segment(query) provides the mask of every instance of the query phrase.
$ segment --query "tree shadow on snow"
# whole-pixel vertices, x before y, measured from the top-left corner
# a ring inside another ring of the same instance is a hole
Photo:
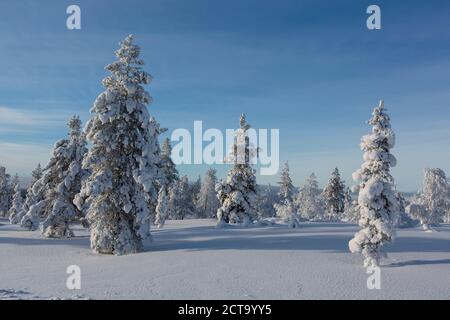
[[[431,238],[421,237],[407,237],[403,236],[396,239],[394,243],[385,246],[385,251],[389,253],[390,252],[427,252],[449,252],[450,248],[450,239]]]
[[[358,226],[347,224],[331,224],[323,225],[317,223],[303,224],[300,228],[294,229],[278,225],[268,227],[264,226],[245,228],[233,226],[222,229],[216,229],[212,226],[202,226],[177,229],[160,229],[156,232],[153,232],[154,240],[152,244],[146,247],[146,251],[159,251],[182,250],[194,251],[202,250],[289,250],[320,251],[342,253],[349,253],[348,244]],[[385,247],[385,252],[448,252],[450,247],[450,240],[437,238],[415,237],[398,237],[394,243]]]
[[[202,226],[200,227],[193,227],[180,230],[179,229],[159,230],[153,233],[154,239],[152,245],[147,247],[147,251],[187,250],[191,251],[216,249],[217,250],[315,250],[337,252],[348,252],[348,242],[350,238],[348,234],[344,235],[338,234],[330,235],[328,231],[324,232],[316,231],[314,235],[302,228],[295,229],[291,229],[284,226],[285,230],[281,232],[279,227],[239,228],[231,227],[222,229],[218,229],[208,226]]]
[[[442,259],[438,260],[414,260],[399,262],[392,263],[386,266],[389,267],[399,267],[408,266],[427,265],[431,265],[446,264],[450,264],[450,259]]]
[[[10,237],[6,237],[0,236],[0,244],[4,244],[21,245],[28,246],[51,245],[55,244],[58,245],[68,245],[73,246],[84,247],[89,248],[90,244],[89,243],[89,236],[77,236],[70,238],[59,239],[51,238],[28,238]]]

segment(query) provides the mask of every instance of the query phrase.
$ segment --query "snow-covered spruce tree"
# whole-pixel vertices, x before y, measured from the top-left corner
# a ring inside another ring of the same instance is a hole
[[[19,214],[23,204],[23,200],[19,181],[19,176],[16,174],[11,182],[14,192],[11,209],[10,207],[9,212],[9,219],[11,224],[16,224],[20,222],[19,218]]]
[[[168,189],[166,187],[162,187],[159,191],[158,198],[158,202],[156,208],[156,212],[155,225],[159,228],[163,227],[165,223],[166,218],[168,217],[169,209],[169,201],[168,194],[166,189]]]
[[[142,86],[151,82],[151,76],[142,69],[143,61],[139,58],[140,48],[133,43],[133,38],[130,34],[121,44],[116,52],[117,60],[105,68],[112,73],[102,81],[106,90],[98,96],[91,110],[92,116],[85,128],[86,137],[92,145],[83,162],[83,168],[90,171],[90,175],[82,186],[81,190],[75,201],[78,208],[87,207],[87,219],[90,225],[91,241],[91,248],[98,253],[121,255],[143,251],[143,240],[150,236],[150,225],[152,217],[152,206],[156,207],[159,183],[162,176],[159,169],[160,157],[157,138],[159,132],[156,121],[152,121],[146,106],[153,100]]]
[[[197,214],[199,218],[213,218],[215,215],[219,206],[219,205],[215,190],[215,186],[217,183],[216,170],[211,168],[206,171],[197,200],[196,204],[196,208]]]
[[[194,216],[195,210],[192,194],[191,187],[187,176],[183,176],[177,181],[172,184],[169,189],[169,210],[170,218],[177,220],[182,220],[186,218],[191,218]]]
[[[310,221],[320,221],[324,219],[324,213],[325,213],[323,200],[321,196],[321,192],[318,186],[317,178],[313,172],[307,180],[305,185],[300,189],[298,194],[295,200],[295,205],[297,206],[298,210],[303,218]]]
[[[78,116],[74,116],[68,121],[69,133],[69,138],[64,146],[56,150],[54,154],[58,159],[59,166],[55,168],[58,173],[58,184],[51,194],[52,198],[48,200],[52,207],[50,212],[46,214],[41,226],[43,236],[50,238],[72,237],[73,233],[69,226],[72,221],[83,219],[82,213],[73,203],[75,196],[80,191],[82,182],[86,175],[86,171],[82,170],[82,162],[84,157],[87,152],[85,135],[81,132],[81,122]]]
[[[176,181],[179,180],[179,174],[174,163],[171,158],[172,149],[169,138],[166,138],[163,143],[161,147],[161,158],[160,167],[163,174],[165,176],[167,185],[170,185]]]
[[[352,253],[362,253],[365,259],[363,264],[366,266],[378,266],[381,258],[381,249],[384,243],[393,241],[395,233],[394,224],[397,218],[398,212],[398,205],[393,178],[390,173],[390,168],[396,165],[396,159],[390,152],[395,143],[395,136],[390,124],[390,118],[386,112],[383,101],[380,101],[379,106],[374,108],[371,119],[367,122],[372,126],[372,133],[362,137],[360,146],[364,153],[364,162],[359,170],[354,172],[353,179],[360,184],[354,187],[354,192],[359,192],[358,199],[358,209],[360,213],[360,217],[359,224],[361,229],[349,243],[349,248]]]
[[[10,175],[6,173],[6,168],[2,166],[0,166],[0,216],[6,217],[8,214],[10,206],[11,189],[10,186]]]
[[[28,188],[27,191],[26,197],[22,207],[18,214],[17,219],[19,224],[22,220],[24,215],[29,211],[30,207],[40,201],[41,199],[37,197],[34,195],[32,190],[34,183],[39,180],[42,176],[42,169],[40,164],[38,164],[36,168],[32,171],[31,176],[31,180]]]
[[[423,185],[419,198],[420,203],[425,207],[429,214],[428,225],[437,225],[444,220],[444,216],[450,207],[450,188],[444,170],[437,168],[427,168],[425,171]]]
[[[289,166],[287,161],[284,167],[281,172],[280,180],[278,183],[280,187],[278,195],[280,203],[274,203],[274,208],[277,216],[285,222],[287,222],[289,226],[294,228],[299,227],[299,219],[297,215],[297,211],[295,207],[293,199],[294,195],[294,187],[291,180],[289,170]]]
[[[216,190],[220,205],[220,207],[217,212],[217,217],[219,221],[217,227],[222,227],[231,222],[240,223],[244,226],[248,226],[255,219],[257,219],[256,205],[257,191],[255,172],[251,164],[251,160],[258,155],[258,149],[251,144],[247,132],[250,126],[246,121],[245,114],[241,114],[240,121],[240,127],[236,132],[235,142],[233,146],[228,161],[234,164],[232,168],[229,172],[225,181],[220,181],[216,186]]]
[[[339,171],[336,166],[328,182],[323,191],[322,196],[323,197],[326,210],[326,218],[329,220],[340,220],[342,215],[344,211],[345,203],[345,186],[342,180],[341,180]]]
[[[286,200],[292,201],[293,199],[295,188],[292,183],[292,181],[290,177],[289,166],[288,162],[286,162],[281,172],[280,181],[278,182],[279,186],[280,184],[279,195],[281,202],[284,202]]]

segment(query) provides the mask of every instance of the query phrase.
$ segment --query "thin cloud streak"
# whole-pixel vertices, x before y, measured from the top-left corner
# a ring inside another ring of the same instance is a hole
[[[43,110],[39,111],[8,107],[4,106],[0,106],[0,125],[2,126],[1,131],[6,131],[13,130],[11,131],[23,130],[23,125],[27,129],[37,128],[53,126],[59,126],[67,120],[68,116],[64,113],[60,112],[56,112],[52,110]],[[18,128],[14,126],[21,126]]]

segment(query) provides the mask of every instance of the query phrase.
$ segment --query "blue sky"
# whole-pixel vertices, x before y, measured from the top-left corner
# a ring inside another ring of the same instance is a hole
[[[440,167],[450,174],[450,4],[446,1],[366,1],[362,0],[318,1],[258,1],[254,0],[138,1],[99,0],[93,1],[0,1],[0,164],[26,177],[38,161],[45,163],[54,141],[65,136],[65,120],[77,112],[85,122],[89,117],[89,109],[98,94],[102,91],[101,80],[106,74],[103,67],[114,60],[113,52],[120,40],[132,32],[141,47],[147,70],[155,79],[148,89],[155,100],[149,111],[169,130],[180,128],[192,129],[194,120],[203,120],[204,128],[236,128],[240,112],[246,112],[249,121],[255,128],[280,128],[281,161],[289,160],[294,183],[299,186],[313,170],[323,186],[334,166],[340,167],[344,178],[351,183],[351,174],[363,162],[358,139],[371,129],[365,122],[380,98],[384,99],[392,118],[392,125],[397,134],[397,145],[393,151],[398,159],[398,166],[393,171],[399,189],[412,192],[420,186],[424,167]],[[80,5],[82,12],[82,30],[69,31],[66,27],[66,7],[71,4]],[[366,7],[375,3],[381,7],[382,30],[371,31],[366,28]],[[183,165],[178,169],[192,178],[204,173],[205,165]],[[276,183],[278,176],[258,176],[259,183]],[[227,168],[219,168],[220,176],[224,175]]]

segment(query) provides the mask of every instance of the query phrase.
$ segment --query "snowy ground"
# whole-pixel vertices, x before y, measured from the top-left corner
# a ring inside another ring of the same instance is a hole
[[[163,229],[153,231],[154,240],[144,253],[120,257],[96,255],[90,252],[88,234],[80,229],[76,238],[65,240],[42,239],[38,232],[28,232],[8,224],[6,220],[0,220],[0,299],[214,299],[421,299],[450,299],[450,225],[443,226],[439,232],[426,233],[416,229],[400,230],[395,245],[388,246],[389,254],[381,271],[381,290],[368,290],[366,284],[368,276],[361,263],[362,257],[348,253],[347,243],[357,229],[355,225],[336,223],[309,223],[295,231],[284,226],[256,227],[245,229],[236,227],[220,230],[214,229],[214,220],[169,221]],[[66,287],[66,267],[73,264],[81,266],[82,276],[81,290],[70,291]]]

